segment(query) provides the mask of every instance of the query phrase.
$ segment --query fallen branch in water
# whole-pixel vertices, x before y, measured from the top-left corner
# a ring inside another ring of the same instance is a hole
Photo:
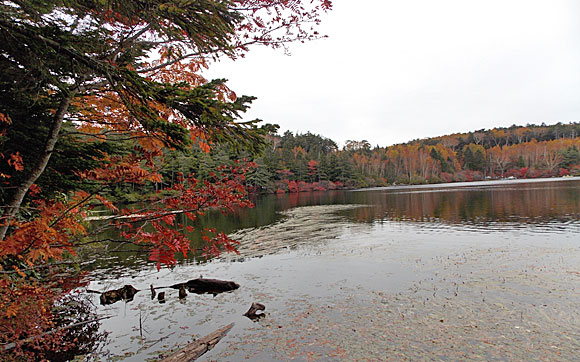
[[[161,360],[161,362],[187,362],[194,361],[213,348],[233,327],[234,323],[231,324],[219,329],[200,339],[190,343],[189,344]]]

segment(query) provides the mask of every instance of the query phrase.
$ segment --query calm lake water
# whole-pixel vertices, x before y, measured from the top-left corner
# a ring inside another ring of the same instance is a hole
[[[201,221],[204,226],[217,226],[240,240],[240,254],[205,263],[186,260],[173,270],[157,270],[143,255],[128,251],[112,252],[94,264],[88,289],[104,291],[130,284],[141,290],[131,302],[98,306],[98,295],[88,293],[99,316],[114,316],[101,321],[101,331],[110,332],[96,359],[138,361],[157,358],[159,354],[235,321],[234,330],[200,360],[238,361],[243,360],[404,360],[575,360],[580,351],[580,178],[525,182],[521,180],[324,192],[264,196],[256,201],[256,208],[225,216],[212,214]],[[242,286],[236,291],[215,296],[189,294],[185,301],[178,301],[177,290],[167,289],[166,304],[150,299],[149,285],[164,286],[200,277],[234,280]],[[254,322],[241,316],[255,300],[266,305],[266,316]]]

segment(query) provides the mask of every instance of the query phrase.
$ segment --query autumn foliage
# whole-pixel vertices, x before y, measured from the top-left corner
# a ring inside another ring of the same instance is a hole
[[[248,183],[251,188],[260,192],[289,193],[374,186],[384,186],[392,184],[417,184],[451,182],[465,182],[512,177],[517,178],[529,178],[580,175],[580,123],[545,126],[512,127],[508,129],[479,130],[475,132],[437,137],[384,147],[373,147],[366,141],[348,141],[340,150],[335,142],[322,136],[309,133],[297,134],[286,132],[281,136],[272,131],[267,137],[269,144],[263,156],[256,158],[257,168],[248,175]]]
[[[185,234],[192,226],[178,223],[178,213],[192,221],[207,212],[218,210],[224,212],[251,205],[246,198],[246,174],[256,167],[251,161],[216,167],[211,175],[179,174],[169,182],[163,177],[168,153],[199,151],[208,154],[215,146],[226,144],[237,152],[258,153],[264,148],[265,131],[254,121],[239,121],[254,97],[238,95],[227,87],[224,80],[206,80],[199,73],[220,57],[240,58],[255,44],[286,48],[289,42],[311,40],[321,37],[315,29],[321,14],[331,8],[331,1],[236,0],[232,1],[199,0],[187,2],[148,0],[136,2],[23,2],[9,1],[0,4],[0,51],[6,56],[0,64],[3,80],[0,91],[0,174],[2,209],[0,227],[0,359],[24,360],[49,358],[50,352],[67,350],[63,331],[55,318],[54,309],[64,294],[79,286],[79,272],[70,267],[80,246],[94,243],[96,234],[108,228],[117,228],[122,239],[110,242],[131,243],[147,251],[157,267],[177,265],[176,255],[188,256],[195,252],[210,258],[224,251],[235,251],[236,242],[217,230],[203,230],[204,250],[194,250]],[[113,191],[121,185],[136,185],[148,191],[140,207],[128,208],[118,204]],[[100,221],[97,228],[89,222],[94,208],[107,208],[112,216]]]
[[[124,209],[120,216],[125,221],[117,221],[115,226],[123,230],[122,235],[125,239],[150,251],[149,259],[157,264],[158,270],[162,264],[172,267],[176,264],[175,254],[181,254],[186,258],[191,250],[191,241],[184,232],[193,232],[193,227],[176,223],[176,213],[182,214],[191,221],[211,210],[219,210],[223,212],[232,211],[236,208],[253,206],[246,198],[247,192],[243,184],[245,172],[251,167],[255,166],[251,163],[245,163],[239,166],[230,168],[223,167],[212,175],[211,179],[199,180],[192,176],[186,177],[179,175],[176,183],[165,191],[171,191],[171,196],[163,197],[150,201],[152,206],[146,209]],[[205,258],[217,256],[223,251],[230,252],[236,252],[235,246],[237,242],[228,238],[225,234],[212,229],[202,231],[203,239],[206,243],[201,253]]]

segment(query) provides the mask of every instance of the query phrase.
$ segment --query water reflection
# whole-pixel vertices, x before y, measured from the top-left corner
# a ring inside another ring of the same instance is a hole
[[[458,228],[486,229],[492,231],[497,228],[524,227],[531,224],[566,225],[580,221],[580,181],[565,182],[519,184],[511,186],[494,183],[487,186],[454,188],[416,189],[383,189],[367,191],[353,192],[351,202],[373,205],[372,208],[353,209],[347,214],[353,221],[369,223],[390,221],[434,224]]]
[[[57,329],[61,327],[64,333],[61,339],[54,341],[51,349],[47,351],[40,350],[35,352],[41,352],[43,357],[42,360],[57,362],[74,360],[78,356],[86,356],[102,346],[107,336],[104,332],[100,330],[101,324],[101,320],[107,317],[99,317],[95,306],[91,301],[89,295],[69,294],[57,303],[55,307],[56,311],[56,316],[55,325]]]
[[[193,232],[186,232],[191,241],[193,250],[201,250],[205,245],[202,240],[200,230],[207,228],[214,228],[229,234],[246,229],[258,228],[273,224],[285,218],[284,211],[303,206],[319,205],[342,204],[348,203],[349,193],[344,191],[330,191],[326,192],[317,192],[277,195],[255,195],[252,200],[256,207],[251,208],[239,209],[225,215],[219,212],[208,212],[193,222],[183,215],[177,215],[176,223],[195,228]],[[132,272],[131,270],[139,270],[148,268],[148,252],[143,250],[139,247],[128,243],[121,243],[107,242],[102,256],[94,260],[92,264],[86,267],[95,275],[104,275],[120,277]],[[109,229],[96,237],[101,240],[121,240],[120,230],[114,229]],[[190,255],[189,261],[206,261],[202,256]],[[92,259],[95,249],[87,249],[85,253],[87,259]],[[178,261],[184,262],[182,255],[177,255]]]
[[[399,187],[353,191],[336,191],[256,196],[253,201],[256,206],[250,209],[241,209],[229,214],[209,213],[201,217],[194,223],[182,216],[179,222],[193,227],[197,230],[204,228],[215,228],[230,234],[243,230],[256,229],[277,223],[290,216],[286,211],[306,206],[327,205],[365,205],[369,207],[338,208],[335,213],[350,222],[366,224],[378,224],[392,222],[411,224],[427,232],[447,232],[450,228],[489,234],[498,231],[525,229],[533,226],[538,232],[569,232],[580,233],[580,179],[567,181],[517,183],[496,181],[473,184],[464,184],[461,188],[454,184],[414,187]],[[139,269],[147,267],[147,254],[130,244],[120,247],[112,243],[109,247],[109,256],[101,258],[94,264],[94,268],[108,274],[114,273],[125,274],[126,268]],[[194,248],[199,250],[203,247],[199,232],[188,233]],[[100,236],[104,239],[119,239],[118,231],[112,230]],[[292,232],[299,232],[300,226],[296,224]]]
[[[341,212],[355,222],[371,223],[389,221],[434,222],[451,225],[473,225],[478,226],[509,224],[537,224],[554,222],[565,223],[580,220],[580,180],[520,183],[497,181],[478,183],[474,186],[457,187],[453,184],[416,187],[379,188],[355,191],[337,191],[276,195],[268,195],[255,199],[256,208],[251,210],[241,210],[233,217],[220,215],[217,219],[212,215],[205,218],[204,223],[216,222],[230,232],[241,229],[268,225],[281,219],[279,212],[302,206],[346,204],[360,204],[372,206],[368,208],[356,208]]]
[[[221,342],[206,358],[213,360],[286,360],[298,352],[304,355],[326,350],[328,341],[351,348],[341,359],[352,360],[362,357],[378,359],[395,346],[403,346],[398,355],[426,359],[425,348],[440,348],[439,359],[449,359],[449,352],[457,349],[457,339],[469,353],[474,350],[483,353],[479,359],[501,359],[515,346],[517,351],[508,355],[507,359],[526,360],[531,350],[527,347],[540,340],[550,341],[538,345],[572,353],[579,319],[577,311],[580,219],[580,180],[522,184],[494,182],[457,188],[455,184],[432,187],[320,192],[285,195],[268,195],[258,198],[254,209],[236,211],[233,215],[211,214],[200,219],[196,227],[216,227],[238,236],[243,242],[240,249],[247,258],[242,262],[215,261],[201,265],[186,261],[173,270],[162,269],[159,273],[141,254],[114,254],[113,259],[100,258],[96,263],[102,272],[94,274],[90,288],[99,291],[119,288],[129,283],[142,290],[154,286],[167,286],[202,275],[234,281],[242,286],[234,292],[216,296],[191,295],[181,299],[176,289],[166,289],[165,304],[149,293],[138,293],[130,304],[118,303],[98,307],[101,314],[116,316],[102,321],[102,330],[111,331],[110,342],[100,356],[137,361],[158,357],[160,350],[198,338],[232,322],[237,323],[228,340]],[[256,324],[242,315],[253,301],[266,303],[268,314]],[[495,358],[480,347],[482,338],[498,341],[501,353]],[[528,329],[535,333],[518,334],[524,341],[506,345],[505,337]],[[553,309],[555,317],[544,318],[546,305]],[[473,359],[472,354],[464,354],[454,359]],[[295,344],[296,338],[304,338],[305,343]],[[369,345],[380,352],[373,356]],[[117,267],[106,267],[114,259]]]

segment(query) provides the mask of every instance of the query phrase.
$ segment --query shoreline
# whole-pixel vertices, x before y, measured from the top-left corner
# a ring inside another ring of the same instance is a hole
[[[266,195],[279,195],[335,191],[348,191],[352,192],[384,190],[411,189],[449,188],[455,188],[475,186],[486,186],[492,184],[501,184],[499,185],[510,184],[539,183],[546,182],[572,181],[576,181],[580,180],[580,176],[565,176],[563,177],[552,177],[532,178],[498,179],[484,180],[441,183],[413,184],[406,184],[382,186],[375,186],[358,188],[352,187],[331,188],[323,190],[301,190],[293,192],[288,191],[282,192],[262,192],[250,191],[249,195],[255,196]]]
[[[452,188],[473,187],[495,185],[523,184],[530,183],[558,182],[565,181],[580,181],[580,176],[573,176],[571,177],[536,178],[514,179],[502,179],[478,181],[457,182],[445,183],[424,184],[416,185],[399,185],[372,187],[348,190],[353,192],[366,191],[388,190],[411,189],[419,189],[442,188]]]

